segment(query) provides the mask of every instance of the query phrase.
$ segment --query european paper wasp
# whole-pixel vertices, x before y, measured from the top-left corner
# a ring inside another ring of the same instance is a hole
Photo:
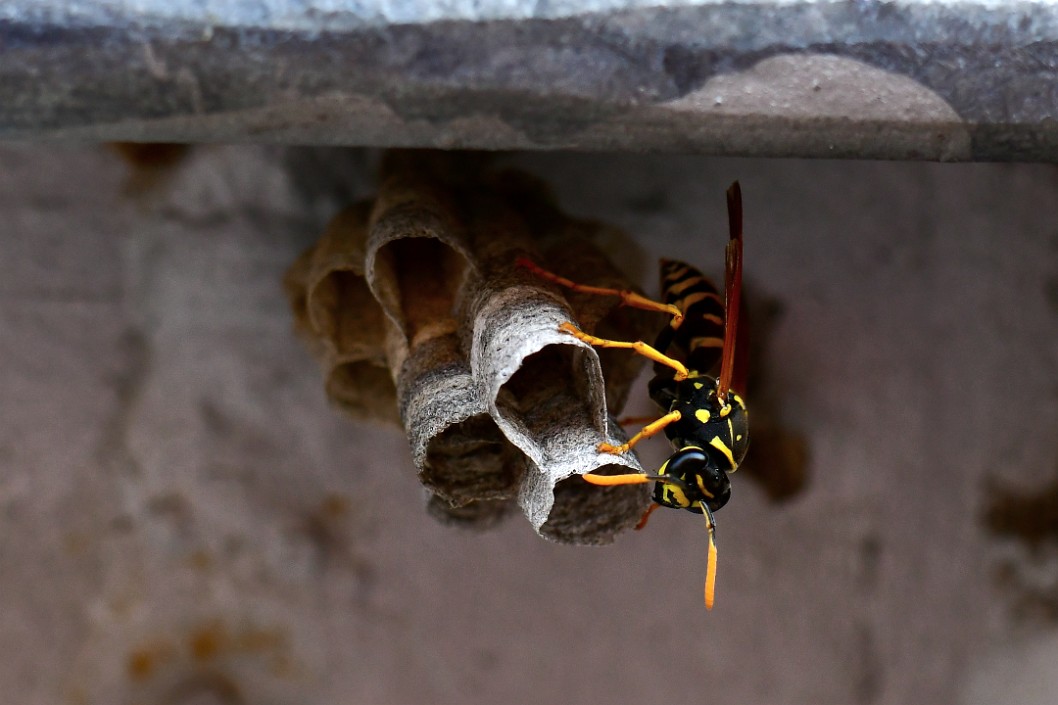
[[[600,444],[599,451],[617,454],[626,453],[642,440],[663,431],[675,450],[655,474],[583,475],[585,480],[596,485],[608,486],[654,482],[653,503],[636,528],[642,528],[651,512],[661,505],[704,515],[709,537],[709,552],[704,594],[706,608],[711,609],[714,601],[717,552],[714,514],[730,500],[730,474],[738,469],[749,446],[748,416],[744,400],[732,389],[742,276],[742,206],[740,186],[737,181],[726,191],[730,237],[726,250],[725,297],[723,303],[714,284],[695,268],[677,261],[661,260],[662,301],[650,300],[632,291],[585,286],[545,270],[524,257],[518,263],[546,280],[580,292],[620,297],[622,305],[666,313],[673,317],[652,344],[609,340],[584,333],[571,323],[561,324],[561,329],[594,347],[631,349],[653,361],[655,375],[649,384],[650,397],[665,413],[621,445]],[[714,377],[709,374],[719,363],[719,373]]]

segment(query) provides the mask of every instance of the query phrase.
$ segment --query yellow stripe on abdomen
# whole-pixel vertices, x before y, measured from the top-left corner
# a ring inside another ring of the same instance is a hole
[[[721,303],[719,296],[713,292],[693,292],[675,302],[685,311],[689,309],[692,305],[704,300],[709,299],[715,300],[716,302]],[[717,316],[707,314],[702,316],[708,320],[715,320],[716,323],[722,324],[723,322],[721,318]]]
[[[674,283],[666,287],[664,294],[669,297],[677,296],[687,289],[699,284],[703,284],[712,288],[711,283],[703,277],[699,276],[694,276],[685,280]]]

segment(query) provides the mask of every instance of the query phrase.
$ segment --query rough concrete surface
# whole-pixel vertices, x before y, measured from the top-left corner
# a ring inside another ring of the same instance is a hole
[[[754,483],[736,475],[733,500],[718,516],[720,554],[716,610],[701,606],[706,540],[700,517],[658,511],[646,531],[624,535],[608,549],[546,543],[516,516],[488,534],[444,528],[427,515],[405,438],[395,429],[358,424],[328,408],[317,368],[293,333],[280,277],[341,204],[369,194],[371,154],[317,149],[201,147],[167,173],[147,179],[101,147],[0,149],[0,689],[17,703],[549,703],[553,702],[986,703],[1016,684],[1017,703],[1053,702],[1058,561],[1053,529],[1033,551],[1014,535],[994,536],[983,519],[999,486],[1029,494],[1052,484],[1058,467],[1058,171],[1044,166],[809,162],[562,154],[504,157],[550,181],[570,213],[610,220],[638,238],[613,254],[653,291],[657,255],[686,259],[718,275],[726,233],[723,189],[738,177],[745,193],[747,293],[777,302],[782,314],[767,341],[768,396],[781,400],[782,421],[808,439],[811,478],[806,489],[784,505],[771,503]],[[645,465],[661,462],[663,441],[643,453]],[[650,409],[641,393],[629,412]]]
[[[396,146],[505,150],[573,149],[623,152],[651,150],[737,156],[836,157],[955,161],[1058,161],[1058,81],[1058,5],[1050,1],[902,0],[839,2],[829,0],[291,0],[5,0],[0,5],[0,134],[4,139],[169,141]]]

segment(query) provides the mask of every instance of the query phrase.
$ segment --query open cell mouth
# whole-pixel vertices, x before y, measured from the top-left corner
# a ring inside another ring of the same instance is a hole
[[[453,192],[438,181],[424,181],[426,176],[410,156],[394,154],[384,161],[385,176],[369,220],[370,228],[365,267],[371,290],[386,313],[402,332],[410,347],[415,347],[419,339],[439,327],[454,329],[454,308],[470,267],[467,235]]]
[[[594,427],[594,414],[589,402],[589,376],[586,368],[588,352],[578,346],[553,343],[525,358],[520,368],[501,388],[496,401],[498,412],[522,428],[528,436],[538,443],[545,445],[558,434],[572,426]]]
[[[396,399],[396,389],[388,369],[370,361],[357,360],[337,364],[332,368],[327,376],[325,387],[328,398],[340,409],[357,419],[378,419],[399,422]]]
[[[516,496],[525,470],[524,456],[507,440],[490,416],[482,413],[447,428],[428,442],[420,479],[426,487],[455,508],[484,500],[509,499]]]
[[[547,520],[540,528],[541,535],[557,542],[579,544],[600,545],[612,543],[617,534],[632,528],[637,524],[650,501],[650,484],[643,484],[609,487],[596,486],[587,482],[578,474],[557,483],[554,489],[554,505]],[[592,471],[598,474],[623,474],[630,471],[627,466],[611,464],[602,466]]]
[[[603,339],[626,342],[641,341],[652,343],[657,332],[665,322],[665,316],[656,312],[623,305],[619,296],[589,293],[563,288],[563,292],[573,312],[577,326],[585,332]],[[568,228],[568,238],[547,250],[547,263],[554,272],[579,284],[610,289],[617,291],[634,290],[630,282],[612,264],[594,241],[593,236],[608,229],[597,223],[579,222]],[[645,362],[644,358],[626,349],[596,347],[604,379],[607,410],[613,414],[620,413]]]
[[[384,332],[382,311],[372,295],[363,276],[352,271],[335,269],[320,279],[309,293],[307,302],[313,328],[326,340],[332,341],[339,353],[360,348],[373,348],[380,352]],[[378,352],[378,358],[382,360],[382,355]]]
[[[389,303],[391,308],[396,305],[395,312],[408,340],[413,345],[418,336],[437,322],[452,318],[456,299],[467,268],[466,259],[451,247],[433,238],[408,238],[391,243],[378,251],[379,262],[390,261],[395,271],[395,301]],[[379,269],[380,276],[386,270]]]
[[[307,342],[324,373],[326,394],[333,404],[355,418],[397,422],[395,386],[386,368],[384,315],[363,277],[366,220],[370,204],[363,202],[343,210],[331,220],[323,237],[296,260],[284,278],[284,286],[295,320],[295,328]]]

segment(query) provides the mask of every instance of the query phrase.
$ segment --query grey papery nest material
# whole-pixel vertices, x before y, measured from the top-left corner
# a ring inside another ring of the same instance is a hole
[[[648,338],[656,321],[643,312],[621,307],[617,298],[574,293],[550,283],[517,266],[517,258],[525,255],[561,274],[595,286],[631,287],[592,242],[608,226],[569,218],[559,211],[539,183],[521,174],[488,174],[478,161],[447,155],[392,153],[384,160],[378,196],[338,214],[319,243],[295,262],[285,281],[298,328],[325,369],[327,395],[336,405],[358,417],[392,421],[399,412],[421,483],[429,490],[428,512],[450,523],[481,528],[495,525],[517,502],[537,533],[556,541],[602,544],[636,523],[649,501],[647,485],[600,488],[581,481],[580,474],[642,471],[633,453],[617,456],[596,451],[600,441],[623,442],[627,437],[611,417],[623,404],[642,362],[626,351],[604,351],[603,362],[595,349],[558,329],[570,320],[587,331],[630,340]],[[381,381],[378,370],[387,368],[389,377]]]

